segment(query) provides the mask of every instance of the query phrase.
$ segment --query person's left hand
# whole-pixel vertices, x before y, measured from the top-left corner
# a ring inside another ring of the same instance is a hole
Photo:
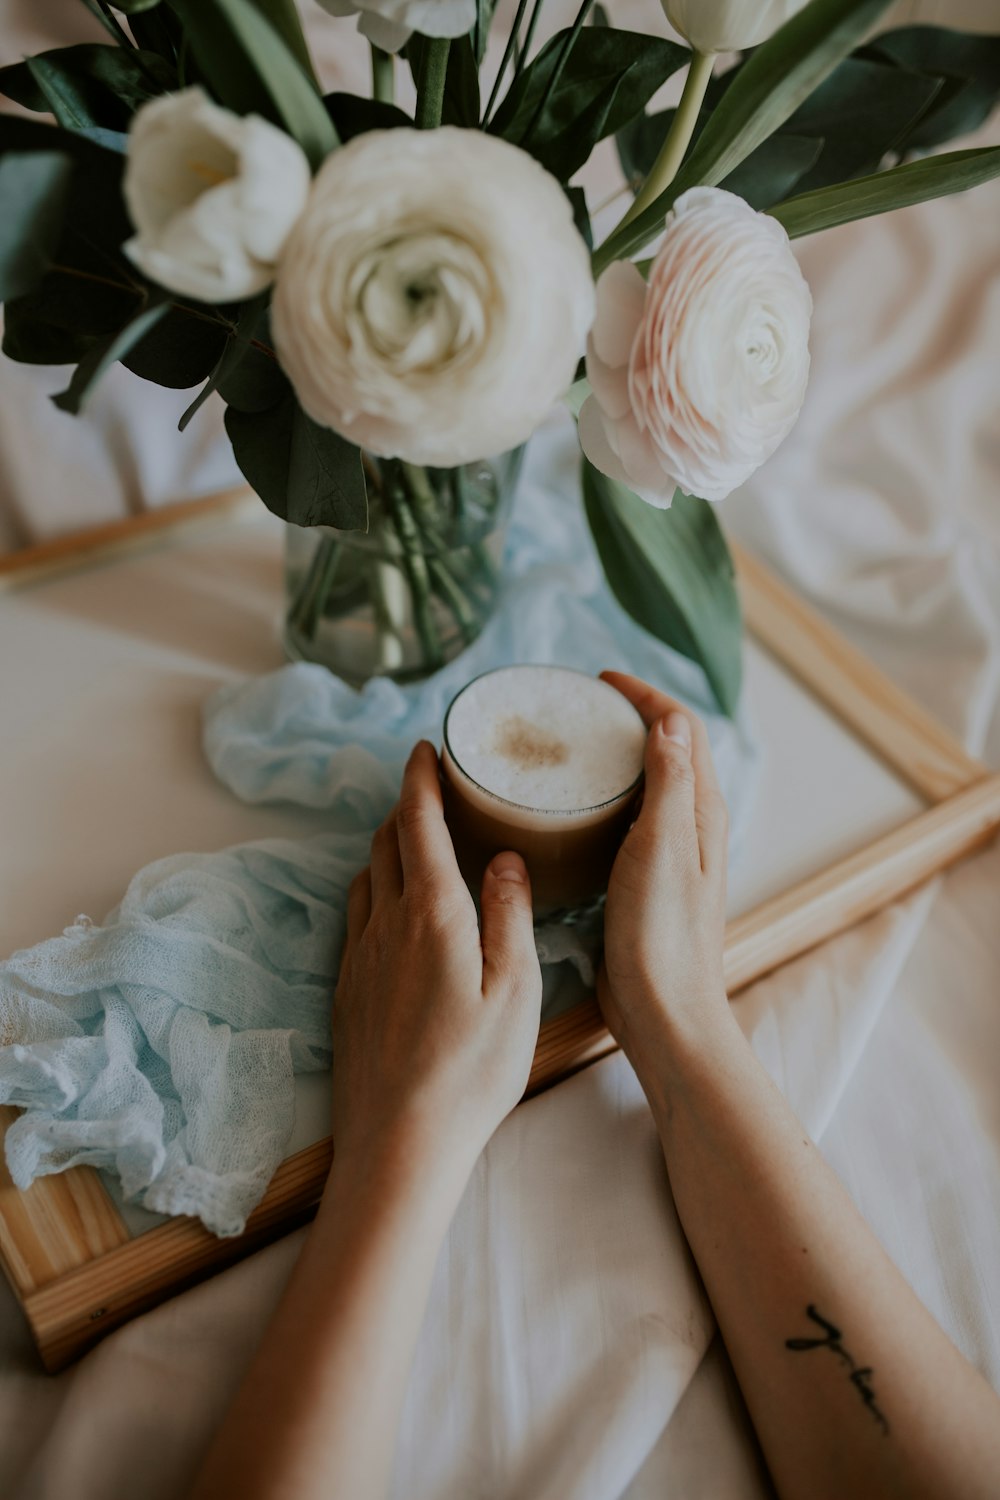
[[[370,867],[355,879],[349,896],[347,936],[333,1010],[333,1132],[335,1154],[369,1162],[390,1156],[449,1162],[468,1172],[498,1124],[523,1096],[538,1033],[542,983],[533,935],[530,883],[522,858],[514,853],[497,854],[485,874],[482,891],[482,932],[444,820],[436,750],[425,740],[417,745],[406,767],[399,805],[374,835]]]

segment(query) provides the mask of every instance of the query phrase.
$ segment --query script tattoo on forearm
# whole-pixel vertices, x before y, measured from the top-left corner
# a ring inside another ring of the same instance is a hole
[[[850,1369],[849,1379],[858,1392],[866,1408],[885,1434],[889,1434],[889,1424],[884,1414],[877,1405],[874,1391],[871,1384],[872,1371],[871,1367],[860,1367],[843,1345],[841,1331],[819,1313],[814,1304],[810,1304],[805,1311],[810,1320],[823,1330],[823,1336],[786,1339],[785,1347],[794,1352],[806,1352],[818,1349],[827,1349]]]

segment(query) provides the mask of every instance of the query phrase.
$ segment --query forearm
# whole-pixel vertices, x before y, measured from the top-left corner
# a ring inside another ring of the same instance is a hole
[[[417,1163],[360,1168],[336,1161],[318,1214],[286,1292],[199,1477],[192,1500],[327,1500],[332,1495],[371,1500],[383,1495],[388,1485],[399,1415],[436,1258],[464,1183],[464,1173],[437,1165],[423,1173]]]
[[[779,1492],[785,1499],[834,1497],[984,1497],[994,1494],[1000,1465],[1000,1404],[986,1383],[963,1359],[893,1266],[760,1064],[727,1009],[720,1007],[704,1022],[668,1036],[644,1082],[658,1125],[675,1201]]]

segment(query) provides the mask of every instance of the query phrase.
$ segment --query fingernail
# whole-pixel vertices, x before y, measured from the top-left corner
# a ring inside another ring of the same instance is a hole
[[[673,710],[659,721],[660,732],[668,740],[680,746],[686,751],[690,751],[692,741],[690,724],[685,714]]]
[[[495,856],[490,865],[491,871],[495,879],[524,883],[526,876],[525,867],[522,858],[512,851],[506,851]]]

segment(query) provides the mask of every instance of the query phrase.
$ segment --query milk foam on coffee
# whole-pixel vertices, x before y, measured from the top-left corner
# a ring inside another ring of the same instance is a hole
[[[600,680],[572,670],[553,666],[519,666],[497,669],[473,681],[454,699],[446,723],[446,755],[483,792],[541,818],[592,814],[632,789],[642,769],[646,730],[638,713],[616,690]]]

